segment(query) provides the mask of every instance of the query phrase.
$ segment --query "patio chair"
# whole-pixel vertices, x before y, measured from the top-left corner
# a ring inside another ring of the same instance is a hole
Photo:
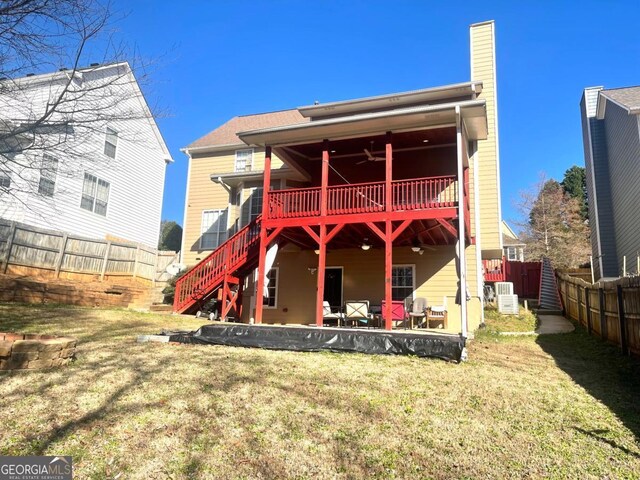
[[[351,324],[351,326],[356,326],[363,325],[369,327],[373,324],[374,316],[369,311],[369,301],[367,300],[354,301],[350,300],[345,302],[345,310],[344,319],[346,325],[347,319]]]
[[[419,297],[412,302],[409,313],[411,328],[413,328],[414,323],[414,319],[418,320],[417,326],[422,326],[426,321],[427,300],[425,298]]]
[[[330,326],[335,325],[339,327],[341,326],[341,321],[343,318],[343,314],[340,312],[333,312],[330,305],[328,301],[323,301],[323,324],[326,326]]]
[[[431,322],[434,321],[438,322],[440,325],[436,328],[440,328],[447,329],[447,313],[446,306],[442,305],[439,306],[433,305],[428,307],[426,313],[426,318],[427,328],[431,328]]]
[[[409,317],[405,307],[405,304],[403,300],[392,300],[391,305],[391,317],[392,325],[398,326],[400,323],[405,329],[407,325],[407,321]],[[385,314],[385,307],[386,303],[384,299],[382,302],[382,317],[383,323],[386,319]]]

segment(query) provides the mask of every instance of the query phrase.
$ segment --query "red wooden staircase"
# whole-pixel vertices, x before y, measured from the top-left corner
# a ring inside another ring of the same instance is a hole
[[[173,308],[175,313],[192,313],[199,309],[205,301],[211,298],[218,289],[222,288],[222,299],[221,318],[225,318],[233,306],[237,311],[242,288],[242,283],[239,277],[257,266],[261,218],[260,216],[241,229],[178,280],[176,286]]]

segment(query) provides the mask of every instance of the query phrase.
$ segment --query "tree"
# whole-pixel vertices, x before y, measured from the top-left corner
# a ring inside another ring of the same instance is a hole
[[[152,116],[138,85],[148,76],[138,69],[133,77],[132,66],[138,61],[112,38],[110,26],[116,19],[108,4],[97,0],[7,0],[0,3],[0,184],[1,206],[8,209],[16,205],[31,209],[28,194],[42,193],[42,178],[76,178],[86,170],[98,171],[118,168],[117,161],[109,159],[91,139],[105,136],[107,126],[123,122],[147,120]],[[142,143],[148,140],[129,133],[129,140]],[[34,86],[45,79],[46,86],[34,92]],[[69,192],[56,190],[57,200]],[[55,207],[53,198],[45,199]],[[56,72],[48,77],[38,75]],[[100,63],[89,63],[98,59]]]
[[[169,250],[177,252],[181,250],[181,245],[183,229],[174,221],[163,220],[161,223],[160,234],[160,240],[158,246],[158,250]]]
[[[565,172],[563,180],[561,184],[564,190],[568,195],[577,200],[580,206],[580,213],[583,219],[584,220],[588,220],[588,197],[586,185],[586,175],[585,168],[574,165]]]
[[[579,201],[564,191],[561,184],[554,180],[547,180],[543,176],[531,191],[521,193],[522,200],[520,207],[526,220],[520,225],[524,228],[521,237],[526,244],[528,257],[534,260],[538,260],[545,256],[549,258],[554,266],[560,268],[574,268],[585,262],[590,254],[589,231],[588,226],[581,216]]]

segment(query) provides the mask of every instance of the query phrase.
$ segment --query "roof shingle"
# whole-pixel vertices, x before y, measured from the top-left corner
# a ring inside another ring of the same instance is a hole
[[[185,148],[189,149],[207,147],[212,147],[225,145],[242,144],[242,140],[237,135],[238,132],[301,123],[306,123],[310,120],[302,116],[297,109],[287,110],[242,116],[236,116],[221,126],[195,141]]]
[[[625,107],[632,113],[640,113],[640,86],[636,86],[632,87],[620,88],[615,89],[603,90],[600,93],[607,98]]]

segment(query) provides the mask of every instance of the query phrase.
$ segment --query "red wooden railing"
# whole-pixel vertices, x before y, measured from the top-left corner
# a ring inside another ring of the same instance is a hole
[[[410,180],[398,180],[392,182],[392,200],[393,210],[417,210],[422,209],[455,207],[458,197],[457,184],[455,176],[443,176],[441,177],[432,177]]]
[[[231,274],[245,263],[255,254],[259,242],[260,224],[261,217],[259,216],[222,244],[176,282],[175,296],[173,310],[177,313],[183,313],[187,311],[219,286],[224,279],[224,274]]]
[[[385,186],[384,182],[372,182],[367,183],[333,186],[327,187],[327,214],[332,215],[362,213],[379,212],[385,210]]]
[[[505,271],[505,259],[504,257],[501,259],[497,259],[483,260],[484,278],[484,282],[504,282],[506,278]]]
[[[443,176],[406,180],[397,180],[392,182],[392,206],[395,211],[456,207],[458,199],[458,183],[455,176]],[[333,215],[369,213],[385,211],[385,182],[365,183],[334,186],[327,187],[327,215]],[[312,217],[320,215],[321,187],[312,187],[274,191],[269,193],[269,209],[266,217],[270,219]]]

